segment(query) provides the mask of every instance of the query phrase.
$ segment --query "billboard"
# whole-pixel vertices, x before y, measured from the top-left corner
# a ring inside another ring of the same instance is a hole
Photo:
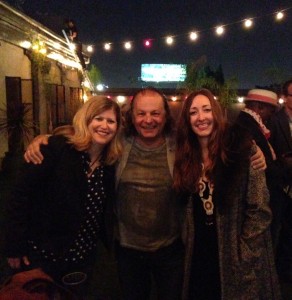
[[[180,82],[185,80],[186,76],[186,65],[184,64],[142,64],[141,67],[141,79],[142,81],[153,82]]]

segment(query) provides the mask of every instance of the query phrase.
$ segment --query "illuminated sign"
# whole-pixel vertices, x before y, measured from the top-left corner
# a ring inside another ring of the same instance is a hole
[[[184,64],[142,64],[141,67],[141,80],[143,81],[154,82],[180,82],[185,80],[186,76],[186,65]]]

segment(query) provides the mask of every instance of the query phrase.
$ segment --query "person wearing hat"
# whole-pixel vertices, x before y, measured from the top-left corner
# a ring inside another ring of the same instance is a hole
[[[281,225],[281,209],[284,198],[283,190],[281,186],[283,177],[285,176],[282,163],[277,158],[273,148],[269,142],[270,134],[270,130],[265,125],[265,124],[277,110],[278,104],[278,99],[277,94],[271,91],[263,89],[251,89],[248,93],[245,99],[245,107],[239,114],[236,123],[240,125],[249,131],[257,145],[260,147],[264,154],[267,163],[266,176],[267,184],[270,195],[270,204],[273,214],[273,220],[271,226],[271,230],[274,252],[277,247]]]
[[[286,177],[283,185],[286,196],[282,210],[283,217],[281,227],[280,237],[276,259],[279,275],[282,281],[288,282],[292,283],[292,78],[283,84],[282,91],[282,97],[284,101],[283,107],[278,111],[277,111],[268,124],[271,133],[270,142],[278,158],[283,161]]]

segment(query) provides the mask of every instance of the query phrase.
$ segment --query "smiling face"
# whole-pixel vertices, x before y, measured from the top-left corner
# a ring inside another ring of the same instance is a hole
[[[89,124],[88,129],[92,137],[92,145],[95,146],[93,145],[101,146],[102,148],[111,141],[117,132],[118,125],[117,121],[116,114],[113,109],[109,109],[95,116]]]
[[[189,109],[190,123],[192,130],[197,136],[199,140],[202,139],[209,139],[209,137],[213,130],[214,125],[214,121],[211,104],[210,105],[210,101],[207,96],[202,95],[199,95],[195,96]]]
[[[166,121],[166,113],[164,107],[164,103],[162,98],[160,94],[154,93],[150,93],[143,95],[138,95],[135,100],[133,108],[132,117],[132,121],[135,128],[138,134],[139,140],[147,144],[152,143],[156,143],[163,138],[163,132]]]

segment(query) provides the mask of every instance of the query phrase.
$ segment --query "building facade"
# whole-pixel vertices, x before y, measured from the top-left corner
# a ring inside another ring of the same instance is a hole
[[[57,34],[4,2],[0,0],[0,164],[6,153],[17,151],[18,146],[22,147],[36,134],[49,132],[57,126],[71,122],[73,116],[83,100],[84,90],[82,83],[84,79],[83,72],[74,52],[69,47],[65,38]]]

